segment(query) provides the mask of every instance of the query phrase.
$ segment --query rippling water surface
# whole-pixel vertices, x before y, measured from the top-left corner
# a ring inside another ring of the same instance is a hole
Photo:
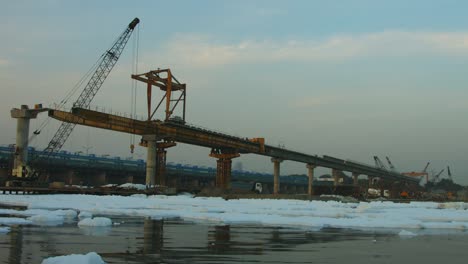
[[[7,234],[0,234],[0,263],[39,263],[46,257],[76,253],[98,252],[107,263],[289,263],[442,263],[447,261],[451,263],[466,263],[468,235],[431,235],[402,238],[397,235],[377,232],[359,232],[350,230],[330,229],[315,231],[285,228],[254,226],[205,225],[197,223],[190,223],[177,220],[155,220],[139,218],[127,218],[111,217],[118,225],[106,228],[78,228],[75,221],[62,226],[48,227],[28,226],[12,227],[11,232]]]

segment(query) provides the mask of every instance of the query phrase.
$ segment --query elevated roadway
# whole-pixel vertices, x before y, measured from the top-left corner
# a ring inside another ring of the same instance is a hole
[[[274,164],[275,193],[279,190],[279,164],[285,160],[296,161],[307,165],[309,177],[309,191],[311,195],[314,168],[323,167],[332,169],[332,173],[336,180],[339,171],[346,171],[351,172],[355,181],[359,175],[365,175],[391,181],[400,181],[417,184],[419,179],[388,171],[351,161],[328,156],[322,156],[312,155],[264,144],[264,139],[255,139],[241,138],[186,124],[182,122],[168,121],[143,121],[106,113],[80,108],[73,108],[71,112],[56,110],[48,110],[49,117],[65,122],[143,136],[143,140],[146,142],[150,153],[150,144],[163,155],[158,155],[156,164],[159,168],[155,174],[160,174],[164,172],[166,148],[172,146],[177,142],[211,148],[211,157],[218,158],[217,177],[217,186],[223,188],[229,188],[230,178],[230,166],[232,158],[248,153],[271,157]],[[151,163],[149,159],[153,159],[148,153],[147,170]]]

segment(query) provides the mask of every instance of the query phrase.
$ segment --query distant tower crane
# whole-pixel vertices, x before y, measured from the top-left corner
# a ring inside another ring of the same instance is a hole
[[[430,162],[427,162],[427,163],[422,172],[425,173],[426,173],[428,168],[430,164]]]
[[[378,156],[374,156],[374,159],[376,168],[384,170],[388,170],[386,166],[384,164],[380,159]]]
[[[91,102],[101,87],[107,77],[117,62],[125,47],[133,31],[139,22],[139,18],[135,18],[113,44],[111,48],[104,53],[96,64],[97,65],[96,69],[90,78],[84,89],[79,96],[77,100],[73,103],[73,107],[88,108]],[[48,144],[48,146],[44,149],[40,158],[43,159],[47,159],[59,151],[63,146],[75,127],[75,124],[63,122]],[[32,172],[31,172],[20,175],[12,175],[29,178],[33,178],[37,177],[38,171]]]
[[[451,182],[452,181],[453,183],[453,180],[450,168],[451,167],[447,166],[447,170],[448,176]]]
[[[434,183],[437,183],[439,180],[440,175],[444,172],[445,169],[442,169],[441,171],[434,176],[434,181],[433,179]]]
[[[426,178],[426,182],[429,182],[429,173],[428,175],[427,170],[428,166],[429,168],[430,162],[428,162],[422,171],[423,172],[413,172],[415,171],[410,172],[406,172],[402,173],[404,175],[414,177],[420,177],[422,176]]]
[[[395,168],[388,156],[386,156],[386,159],[389,165],[390,169],[390,170],[395,171],[397,170]]]

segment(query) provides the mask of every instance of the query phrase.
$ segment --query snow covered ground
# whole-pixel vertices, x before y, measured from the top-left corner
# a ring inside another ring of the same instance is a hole
[[[253,199],[227,200],[217,198],[193,197],[189,195],[169,196],[156,196],[136,195],[128,197],[114,196],[68,195],[0,195],[0,204],[28,206],[26,211],[20,211],[9,209],[0,209],[0,214],[7,214],[14,217],[0,217],[0,226],[18,225],[45,225],[49,224],[58,225],[70,220],[77,221],[78,212],[86,220],[93,216],[136,216],[149,217],[154,219],[177,218],[187,221],[215,224],[250,224],[299,228],[318,230],[325,227],[342,228],[349,228],[361,230],[376,230],[403,235],[414,234],[428,234],[453,233],[468,234],[468,203],[448,203],[426,202],[396,203],[391,202],[351,203],[344,203],[333,201],[316,201]],[[107,220],[106,225],[112,225]],[[92,219],[85,222],[92,223]],[[399,233],[404,230],[408,232]]]

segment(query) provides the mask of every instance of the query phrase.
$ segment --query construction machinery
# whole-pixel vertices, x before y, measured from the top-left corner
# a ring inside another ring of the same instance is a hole
[[[439,173],[435,174],[433,180],[434,183],[436,183],[441,179],[439,179],[441,174],[446,170],[444,169],[442,169]]]
[[[447,172],[449,179],[449,180],[453,182],[453,180],[450,168],[451,167],[447,166]]]
[[[76,101],[73,103],[73,107],[88,108],[91,102],[101,87],[107,77],[119,59],[131,35],[135,28],[140,22],[138,18],[134,18],[112,45],[110,49],[106,50],[97,62],[94,72],[89,79],[89,80]],[[40,159],[48,159],[59,151],[63,146],[75,127],[75,123],[63,122],[62,123],[40,156]],[[40,177],[40,172],[37,168],[33,167],[39,158],[33,158],[30,163],[34,169],[31,169],[21,162],[21,168],[13,168],[12,175],[15,180],[21,182],[21,180],[38,180]],[[35,131],[36,136],[41,131]]]
[[[392,163],[388,156],[386,156],[386,159],[389,165],[390,169],[390,170],[395,171],[396,171],[396,169]]]
[[[426,179],[426,183],[429,182],[429,174],[427,172],[427,168],[429,167],[430,163],[429,161],[421,172],[407,172],[401,173],[404,175],[414,177],[425,177]]]
[[[388,170],[384,163],[382,162],[378,156],[374,156],[375,166],[376,168],[381,169],[387,171],[388,171]]]

